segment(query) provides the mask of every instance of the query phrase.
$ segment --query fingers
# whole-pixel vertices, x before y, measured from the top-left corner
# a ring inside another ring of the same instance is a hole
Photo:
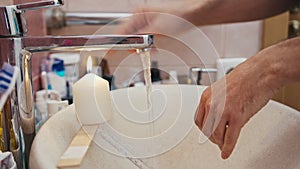
[[[202,125],[204,116],[205,116],[205,106],[206,100],[204,96],[205,95],[203,91],[203,93],[201,97],[200,103],[196,112],[195,117],[195,122],[199,129],[202,130],[202,126],[203,127]]]
[[[203,92],[196,114],[195,121],[195,122],[198,127],[203,133],[205,135],[210,138],[211,141],[215,143],[216,143],[215,139],[212,137],[210,137],[213,132],[215,122],[214,111],[215,108],[212,108],[211,106],[211,102],[208,96],[210,96],[210,87]]]
[[[224,144],[222,148],[222,152],[221,155],[223,159],[227,159],[231,154],[237,142],[241,129],[241,128],[235,125],[230,125],[230,123],[226,131],[225,135]]]
[[[241,127],[236,124],[231,122],[231,125],[230,122],[230,118],[225,116],[224,117],[222,113],[218,113],[218,112],[217,108],[211,105],[210,97],[210,92],[209,87],[208,89],[204,91],[201,97],[201,100],[199,104],[195,118],[195,122],[198,127],[213,143],[217,144],[220,149],[223,153],[221,155],[223,159],[227,159],[231,154],[237,142],[240,133]]]
[[[205,107],[205,112],[204,117],[202,121],[202,127],[201,129],[204,134],[208,137],[210,137],[212,135],[214,127],[215,119],[214,111],[210,106],[210,104],[206,104]]]
[[[125,19],[124,20],[118,27],[116,31],[116,34],[138,34],[140,29],[142,29],[147,26],[148,26],[148,21],[149,21],[146,15],[147,15],[146,11],[146,7],[145,7],[141,6],[143,7],[137,8],[134,12],[133,10],[133,15]]]
[[[141,13],[136,13],[127,21],[123,23],[117,28],[116,33],[119,34],[136,34],[140,31],[138,30],[141,29],[147,26],[146,21],[144,21],[144,18]]]
[[[227,127],[227,121],[224,119],[220,119],[222,120],[215,120],[215,125],[213,126],[217,126],[213,133],[211,137],[214,138],[215,142],[214,143],[218,145],[221,151],[224,144],[224,142],[225,134],[227,129],[226,125]]]

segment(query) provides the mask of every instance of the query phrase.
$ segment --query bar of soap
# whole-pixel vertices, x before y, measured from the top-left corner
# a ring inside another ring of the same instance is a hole
[[[100,124],[109,120],[111,116],[112,112],[111,101],[111,97],[109,89],[109,82],[104,79],[92,73],[88,73],[73,85],[73,96],[74,104],[77,116],[79,120],[82,125],[93,125]]]

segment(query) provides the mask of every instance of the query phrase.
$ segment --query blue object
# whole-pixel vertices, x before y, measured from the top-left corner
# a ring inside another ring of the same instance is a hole
[[[4,63],[1,70],[0,71],[0,93],[4,93],[8,88],[11,82],[12,77],[13,79],[14,72],[14,68],[10,65],[8,63]]]
[[[60,59],[55,58],[54,61],[53,65],[52,66],[52,71],[56,73],[57,75],[61,77],[65,77],[65,74],[64,61]]]

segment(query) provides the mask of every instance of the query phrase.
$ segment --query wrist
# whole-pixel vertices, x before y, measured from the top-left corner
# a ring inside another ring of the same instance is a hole
[[[271,96],[272,96],[278,92],[280,88],[284,87],[286,82],[284,76],[280,73],[280,69],[281,69],[280,63],[273,62],[269,60],[268,59],[267,61],[268,57],[263,58],[265,59],[261,59],[261,62],[265,62],[260,64],[264,65],[262,66],[264,69],[261,73],[261,79],[257,79],[262,81],[263,88],[264,87],[270,90]]]
[[[300,47],[299,49],[300,43],[300,38],[294,38],[282,42],[265,49],[261,53],[261,57],[263,57],[262,61],[265,60],[265,61],[269,66],[268,74],[278,83],[279,87],[287,86],[288,85],[292,83],[295,83],[300,82]]]
[[[236,72],[235,74],[231,73],[230,74],[235,76],[242,81],[243,85],[248,85],[252,86],[252,90],[256,91],[257,93],[258,94],[263,95],[269,98],[271,98],[283,85],[284,87],[284,80],[278,72],[279,68],[278,63],[274,62],[270,59],[269,51],[264,50],[251,57],[245,62],[240,65],[233,70],[232,72]]]
[[[259,75],[257,79],[258,83],[259,84],[263,87],[269,89],[272,94],[275,94],[280,88],[285,86],[289,83],[291,79],[288,78],[285,71],[287,67],[284,66],[286,66],[284,62],[280,59],[281,57],[277,55],[281,53],[277,51],[276,47],[271,47],[263,50],[253,57],[253,64],[252,62],[253,67],[258,75]]]

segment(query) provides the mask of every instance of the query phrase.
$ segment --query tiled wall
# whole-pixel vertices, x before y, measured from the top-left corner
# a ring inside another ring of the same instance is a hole
[[[200,35],[195,29],[179,37],[184,39],[188,39],[188,44],[166,37],[156,37],[155,43],[158,51],[152,53],[152,60],[157,60],[159,64],[159,68],[165,71],[176,70],[179,75],[188,75],[189,68],[193,66],[198,66],[215,67],[215,62],[218,57],[224,58],[233,57],[250,57],[261,49],[262,25],[262,21],[258,21],[254,22],[234,24],[220,25],[202,27],[201,30],[205,33]],[[78,0],[74,0],[70,1],[65,1],[64,11],[85,11],[89,12],[93,11],[108,12],[129,12],[147,1],[144,0],[116,0],[112,1],[106,0],[88,0],[84,1]],[[117,83],[119,84],[129,79],[135,74],[141,70],[141,63],[138,57],[134,54],[126,52],[110,52],[104,57],[109,61],[110,68],[116,77]],[[85,34],[92,34],[102,28],[96,26],[74,26],[52,31],[52,34],[60,35]],[[96,56],[103,56],[103,54],[93,54]],[[205,84],[209,83],[206,77]],[[205,38],[204,34],[208,37],[208,39]],[[212,49],[215,48],[217,53]],[[110,33],[106,29],[106,33]],[[211,46],[209,41],[212,41]],[[99,31],[103,33],[105,31]],[[83,65],[85,64],[83,60]]]
[[[257,52],[262,48],[262,21],[257,21],[253,22],[241,23],[212,26],[202,28],[202,29],[212,41],[214,45],[217,49],[221,57],[227,58],[234,57],[249,57],[253,55]]]

